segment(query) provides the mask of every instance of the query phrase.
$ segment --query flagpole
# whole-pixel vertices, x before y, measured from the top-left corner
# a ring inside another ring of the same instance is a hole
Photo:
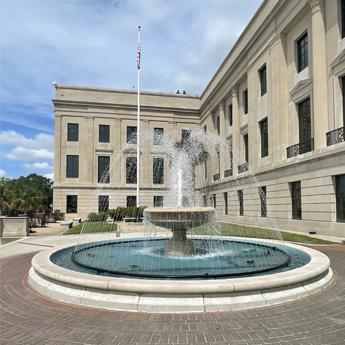
[[[137,185],[136,206],[139,207],[140,203],[140,66],[141,60],[141,39],[140,35],[141,31],[141,26],[138,26],[138,41],[137,62],[137,177]]]

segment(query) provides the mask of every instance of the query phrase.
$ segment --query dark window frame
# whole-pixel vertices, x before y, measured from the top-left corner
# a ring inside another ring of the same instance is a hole
[[[216,194],[212,194],[213,208],[216,209],[217,205],[217,198]]]
[[[79,155],[67,155],[66,158],[66,178],[79,178]]]
[[[340,34],[342,39],[345,38],[345,0],[340,0]]]
[[[97,179],[98,183],[106,183],[104,184],[110,183],[110,156],[105,156],[101,155],[97,157]]]
[[[295,182],[290,182],[291,200],[292,208],[292,219],[299,220],[303,219],[302,218],[302,210],[301,191],[301,181],[293,181]]]
[[[126,206],[129,207],[134,207],[138,206],[136,204],[136,195],[127,195],[127,199],[126,197],[127,201]]]
[[[229,211],[228,213],[228,194],[227,192],[223,192],[224,202],[224,214],[227,215],[228,215]]]
[[[137,144],[137,127],[135,126],[127,126],[127,143],[130,144]]]
[[[110,125],[106,125],[100,124],[99,127],[99,142],[102,143],[109,143],[110,141]]]
[[[299,73],[309,66],[309,48],[308,35],[308,31],[306,31],[296,40],[297,58],[297,69],[298,73]]]
[[[181,131],[181,139],[182,141],[186,141],[190,139],[191,133],[191,129],[187,128],[183,128]]]
[[[248,114],[249,109],[248,104],[248,88],[246,88],[243,92],[243,108],[244,114]]]
[[[137,184],[137,157],[133,156],[128,156],[130,157],[126,157],[126,184]]]
[[[336,216],[337,222],[340,222],[345,223],[345,174],[341,175],[339,175],[335,176],[335,186],[336,206]]]
[[[156,127],[153,130],[153,145],[163,145],[164,132],[164,128],[160,128]]]
[[[78,142],[79,140],[79,124],[77,123],[68,123],[67,126],[67,141]]]
[[[259,195],[260,199],[261,213],[261,217],[267,217],[267,190],[266,186],[262,186],[258,188]]]
[[[239,214],[240,216],[244,216],[244,205],[243,194],[243,190],[238,190],[237,193],[238,193],[239,209]]]
[[[248,139],[249,141],[248,134],[249,133],[247,133],[243,135],[244,151],[244,158],[246,163],[248,164],[249,162],[249,144]]]
[[[164,197],[162,196],[154,196],[153,205],[155,207],[163,207],[164,201]]]
[[[303,100],[297,104],[298,121],[299,131],[299,143],[304,143],[310,141],[312,137],[312,125],[311,108],[311,104],[310,97],[308,97]]]
[[[78,195],[66,195],[66,214],[77,213],[78,213]]]
[[[259,124],[260,129],[261,145],[261,158],[267,157],[269,155],[269,151],[268,140],[269,140],[268,133],[268,119],[266,116],[266,118],[260,121]]]
[[[261,97],[265,95],[267,92],[267,70],[266,63],[265,65],[261,67],[259,71],[260,87],[261,93]]]
[[[233,106],[231,103],[228,107],[228,116],[229,126],[231,127],[233,124]]]
[[[102,212],[110,210],[109,209],[109,195],[99,195],[98,198],[98,212]]]
[[[154,157],[152,163],[152,178],[153,184],[157,184],[160,185],[164,184],[164,158],[160,157]]]

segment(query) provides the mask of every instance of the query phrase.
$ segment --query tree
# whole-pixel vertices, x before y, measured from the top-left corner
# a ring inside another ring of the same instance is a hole
[[[52,202],[52,186],[53,182],[48,178],[35,174],[31,174],[26,177],[22,176],[17,179],[0,179],[0,210],[1,214],[10,215],[17,215],[21,213],[29,214],[48,211]]]

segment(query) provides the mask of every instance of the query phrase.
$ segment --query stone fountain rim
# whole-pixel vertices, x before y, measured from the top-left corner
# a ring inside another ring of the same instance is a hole
[[[28,277],[28,283],[35,290],[45,296],[62,302],[90,307],[117,310],[156,312],[188,312],[221,311],[256,308],[285,302],[308,296],[326,287],[332,280],[333,274],[328,256],[314,249],[290,243],[284,245],[303,251],[312,258],[306,265],[289,271],[260,276],[217,279],[173,280],[145,279],[99,276],[74,271],[57,266],[50,259],[54,253],[71,246],[65,245],[43,250],[34,256]],[[246,240],[242,238],[223,236],[228,239]],[[274,243],[274,241],[264,240],[258,240],[262,243]]]
[[[203,293],[212,293],[241,292],[252,290],[259,290],[280,287],[298,283],[315,278],[329,269],[330,261],[326,255],[314,249],[294,244],[289,243],[284,245],[300,250],[310,256],[310,261],[304,266],[283,272],[252,277],[239,277],[215,279],[180,279],[176,280],[158,279],[149,279],[125,277],[114,277],[100,276],[71,270],[58,266],[51,261],[51,256],[58,251],[72,246],[70,245],[64,245],[44,250],[35,255],[32,260],[32,268],[42,277],[46,277],[52,280],[81,287],[103,289],[114,291],[145,293],[182,293],[186,294]],[[245,241],[243,238],[223,236],[224,238],[231,239],[238,239]],[[274,241],[266,240],[260,240],[259,243],[274,243]],[[204,236],[194,236],[201,239]],[[255,239],[248,241],[249,242],[256,241]]]
[[[164,207],[158,208],[160,207],[155,208],[151,207],[150,208],[146,208],[144,209],[144,213],[186,213],[211,212],[215,212],[215,209],[212,207],[191,207],[193,208],[185,207],[180,207],[182,208],[174,207]]]

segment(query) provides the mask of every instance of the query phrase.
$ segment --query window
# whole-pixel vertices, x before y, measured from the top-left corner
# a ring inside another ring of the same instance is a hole
[[[265,157],[268,156],[268,119],[266,118],[259,123],[260,127],[261,139],[261,157]]]
[[[127,157],[126,160],[126,184],[136,184],[137,182],[137,157]]]
[[[248,112],[248,89],[245,89],[243,92],[243,108],[244,114],[247,114]]]
[[[73,123],[68,123],[68,130],[67,137],[67,141],[78,141],[79,139],[79,124]]]
[[[340,6],[341,8],[341,37],[344,38],[345,36],[345,0],[341,0]]]
[[[79,156],[77,155],[67,155],[66,170],[66,177],[69,178],[78,178],[79,176]]]
[[[224,199],[224,206],[225,204],[224,213],[226,215],[228,215],[228,193],[226,192],[223,193]]]
[[[290,185],[291,192],[292,210],[292,219],[302,219],[301,199],[301,182],[299,181],[295,182],[292,182]]]
[[[207,196],[205,195],[203,195],[203,203],[204,207],[207,207]]]
[[[220,152],[218,149],[216,153],[217,155],[218,169],[218,174],[220,174]]]
[[[108,156],[98,156],[98,183],[110,183],[110,157]]]
[[[300,72],[305,69],[308,65],[308,33],[306,32],[301,38],[297,40],[297,66],[298,72]]]
[[[153,184],[164,184],[164,158],[153,158]]]
[[[163,196],[154,196],[154,207],[163,207]]]
[[[98,212],[107,211],[109,210],[109,196],[107,195],[100,195],[98,198]]]
[[[216,121],[216,127],[218,128],[216,128],[218,136],[219,134],[220,136],[220,116],[217,116]]]
[[[345,222],[345,175],[339,175],[335,177],[336,193],[336,207],[337,221],[340,222]]]
[[[127,196],[127,207],[135,207],[136,205],[136,196]]]
[[[298,109],[299,131],[299,137],[300,149],[299,153],[301,154],[306,152],[310,152],[312,150],[311,137],[311,119],[310,104],[310,100],[308,97],[307,99],[303,101],[298,104]],[[300,144],[302,143],[303,145]]]
[[[204,177],[206,180],[208,175],[207,164],[207,160],[205,160],[204,163]]]
[[[127,143],[132,144],[137,144],[137,127],[131,126],[127,126]]]
[[[207,131],[207,127],[208,126],[204,125],[204,136],[206,140]]]
[[[163,145],[164,128],[154,128],[153,135],[153,144],[156,145]]]
[[[233,107],[231,103],[228,108],[228,117],[229,125],[232,126],[233,124]]]
[[[67,126],[67,141],[78,141],[79,139],[79,124],[77,123],[69,123]]]
[[[212,197],[213,202],[213,206],[216,210],[216,194],[213,194]]]
[[[110,126],[108,125],[99,125],[99,142],[104,143],[109,143],[110,139]]]
[[[261,217],[267,217],[267,199],[266,186],[262,186],[264,187],[259,187],[259,194],[261,206]]]
[[[76,195],[67,195],[66,202],[66,213],[77,213],[78,196]]]
[[[245,162],[247,163],[249,162],[249,158],[248,143],[248,134],[244,134],[246,135],[243,135],[244,149],[245,158]]]
[[[243,216],[244,215],[243,200],[243,192],[242,190],[238,190],[238,194],[239,206],[239,212],[240,216]]]
[[[343,105],[343,127],[345,127],[345,76],[342,76],[341,79],[341,93]]]
[[[267,92],[267,72],[266,65],[264,65],[259,71],[260,84],[261,92],[261,96],[265,95]]]
[[[182,129],[182,141],[186,141],[190,139],[191,130],[189,129]]]
[[[229,145],[229,157],[230,161],[229,164],[230,162],[229,167],[232,172],[233,170],[233,149],[232,145],[233,144]]]

